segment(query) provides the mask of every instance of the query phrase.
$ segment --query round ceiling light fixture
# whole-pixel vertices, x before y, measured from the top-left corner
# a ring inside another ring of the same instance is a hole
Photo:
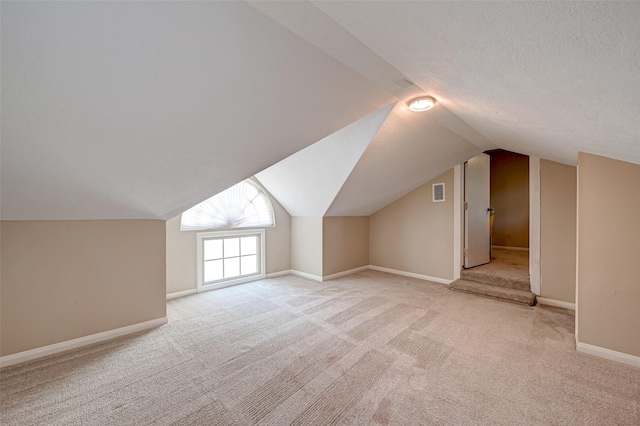
[[[420,112],[427,111],[431,109],[435,106],[436,102],[435,98],[428,96],[421,96],[423,97],[414,98],[408,102],[409,109],[414,112]]]

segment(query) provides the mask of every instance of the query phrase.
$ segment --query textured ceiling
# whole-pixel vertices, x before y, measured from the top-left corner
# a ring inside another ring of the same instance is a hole
[[[640,164],[640,6],[640,2],[320,2],[313,3],[375,52],[414,82],[423,90],[436,96],[448,109],[501,148],[575,165],[579,150]]]
[[[299,206],[320,211],[334,194],[327,215],[368,215],[479,151],[497,147],[575,165],[579,150],[640,164],[640,2],[168,2],[1,2],[1,62],[2,106],[1,219],[75,219],[168,218],[399,100],[338,189],[333,178],[308,191],[318,196]],[[408,114],[405,100],[425,92],[437,97],[439,104],[430,114]],[[408,89],[396,83],[404,78],[416,84]],[[295,200],[293,184],[285,197]],[[306,168],[298,164],[286,173]]]
[[[465,161],[483,150],[494,149],[495,145],[440,104],[431,112],[417,114],[409,112],[405,101],[425,93],[418,87],[405,87],[397,83],[406,77],[312,4],[307,2],[250,2],[258,9],[279,23],[347,65],[380,87],[401,99],[388,115],[373,140],[360,155],[356,164],[339,160],[340,150],[328,150],[327,142],[335,136],[346,141],[351,133],[341,131],[322,141],[304,150],[305,156],[296,154],[258,175],[260,180],[267,179],[265,186],[293,216],[340,216],[369,215],[447,170],[454,165]],[[336,178],[330,179],[323,176],[332,176],[338,163],[350,171],[347,180],[336,185]]]

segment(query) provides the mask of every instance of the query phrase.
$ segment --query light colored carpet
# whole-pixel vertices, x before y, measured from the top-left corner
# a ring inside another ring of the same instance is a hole
[[[536,296],[533,292],[498,286],[490,285],[477,282],[462,280],[456,280],[449,285],[450,289],[480,295],[497,298],[502,300],[530,305],[534,305],[536,301]]]
[[[527,291],[530,291],[529,264],[529,252],[494,248],[492,251],[492,255],[490,263],[461,271],[461,279],[497,286]]]
[[[371,271],[367,271],[322,284],[290,275],[173,300],[168,303],[169,324],[159,329],[1,370],[1,425],[135,425],[158,424],[197,425],[325,425],[329,424],[450,425],[614,425],[640,425],[640,369],[577,353],[574,348],[574,318],[568,310],[516,305],[449,291],[447,286]]]
[[[530,291],[529,264],[528,251],[523,251],[493,248],[490,263],[461,271],[460,279],[450,284],[450,289],[497,298],[518,303],[533,305],[536,301],[536,295]]]

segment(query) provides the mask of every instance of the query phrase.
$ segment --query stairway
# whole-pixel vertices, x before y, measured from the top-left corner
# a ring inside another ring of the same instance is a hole
[[[450,289],[463,292],[477,294],[532,306],[536,303],[536,295],[530,291],[530,282],[528,272],[528,252],[522,252],[518,253],[511,250],[504,250],[494,249],[494,257],[489,264],[461,271],[461,279],[450,284]]]

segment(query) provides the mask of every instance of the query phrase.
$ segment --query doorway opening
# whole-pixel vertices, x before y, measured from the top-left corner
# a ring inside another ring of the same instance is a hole
[[[490,199],[491,207],[494,211],[494,217],[491,242],[493,249],[499,249],[517,251],[528,251],[530,242],[529,233],[530,224],[529,191],[529,157],[527,156],[503,150],[495,150],[487,152],[490,157]]]
[[[488,295],[530,304],[535,303],[535,295],[531,291],[529,256],[530,240],[530,182],[529,157],[504,150],[492,150],[474,157],[464,164],[464,236],[463,267],[460,274],[461,282],[453,286],[454,289]]]

